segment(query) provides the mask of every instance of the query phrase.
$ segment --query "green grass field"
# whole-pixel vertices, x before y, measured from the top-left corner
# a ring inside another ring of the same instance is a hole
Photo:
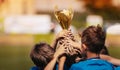
[[[31,47],[29,46],[26,47],[22,46],[23,47],[19,46],[3,46],[1,47],[0,48],[0,70],[29,70],[29,68],[33,65],[29,57],[29,53],[31,49]]]
[[[20,46],[21,45],[16,46],[12,45],[13,46],[7,45],[1,45],[0,43],[0,70],[29,70],[31,66],[33,66],[34,65],[30,59],[29,54],[32,47],[33,46],[22,46],[24,45]],[[47,34],[49,35],[33,35],[34,39],[34,42],[37,43],[41,41],[48,42],[46,43],[51,43],[51,42],[53,39],[53,35],[51,34]],[[113,56],[117,58],[120,58],[120,47],[117,47],[113,46],[108,48],[111,56]]]

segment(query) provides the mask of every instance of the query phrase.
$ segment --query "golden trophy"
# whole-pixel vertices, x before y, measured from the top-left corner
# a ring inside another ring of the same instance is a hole
[[[57,19],[59,23],[63,30],[68,30],[70,26],[72,18],[73,18],[73,10],[71,9],[65,9],[61,10],[55,10],[54,15],[55,13],[55,16]],[[66,44],[68,47],[66,53],[71,56],[71,55],[78,54],[76,53],[75,52],[73,46],[70,45],[66,43]],[[62,41],[67,39],[62,39],[62,40],[60,40],[58,41],[56,49],[59,48],[57,47],[63,43],[64,42]],[[70,40],[76,41],[73,35],[73,34],[70,35],[66,37],[70,39],[72,39]],[[71,51],[73,52],[68,52]]]
[[[62,10],[57,10],[54,12],[55,16],[62,28],[63,29],[67,29],[68,30],[70,26],[72,18],[73,18],[73,13],[72,9],[64,9]]]

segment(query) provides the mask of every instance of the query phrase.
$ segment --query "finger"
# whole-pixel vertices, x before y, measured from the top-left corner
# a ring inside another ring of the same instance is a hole
[[[73,52],[72,49],[73,51],[71,44],[69,47],[69,52],[73,53],[71,52]]]
[[[67,48],[66,51],[67,49],[67,54],[70,53],[69,50],[68,46]]]
[[[81,51],[77,49],[75,49],[76,53],[81,53]]]

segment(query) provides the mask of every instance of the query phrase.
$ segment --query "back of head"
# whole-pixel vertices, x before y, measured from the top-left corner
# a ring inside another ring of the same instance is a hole
[[[51,46],[45,43],[38,43],[40,44],[36,44],[31,51],[30,56],[31,59],[36,66],[43,70],[48,63],[52,60],[54,52],[54,49],[51,47],[49,47]]]
[[[92,52],[93,53],[98,53],[96,54],[100,53],[100,52],[103,47],[105,43],[105,37],[106,35],[102,28],[102,26],[101,28],[98,24],[98,26],[90,26],[83,31],[82,35],[82,39],[81,40],[83,45],[84,43],[87,47],[88,51]]]
[[[109,52],[106,46],[104,46],[100,52],[100,54],[109,55]]]

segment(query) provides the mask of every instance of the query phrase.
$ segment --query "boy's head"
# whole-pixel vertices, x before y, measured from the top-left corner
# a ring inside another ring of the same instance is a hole
[[[54,54],[54,50],[49,44],[45,43],[38,43],[40,44],[36,44],[31,51],[30,56],[31,59],[35,65],[41,69],[44,69],[47,64],[52,60]]]
[[[105,41],[105,37],[106,35],[102,28],[103,27],[97,26],[90,26],[84,30],[82,34],[81,40],[82,44],[85,44],[87,48],[87,50],[93,53],[95,53],[99,54],[103,47],[104,47]]]

